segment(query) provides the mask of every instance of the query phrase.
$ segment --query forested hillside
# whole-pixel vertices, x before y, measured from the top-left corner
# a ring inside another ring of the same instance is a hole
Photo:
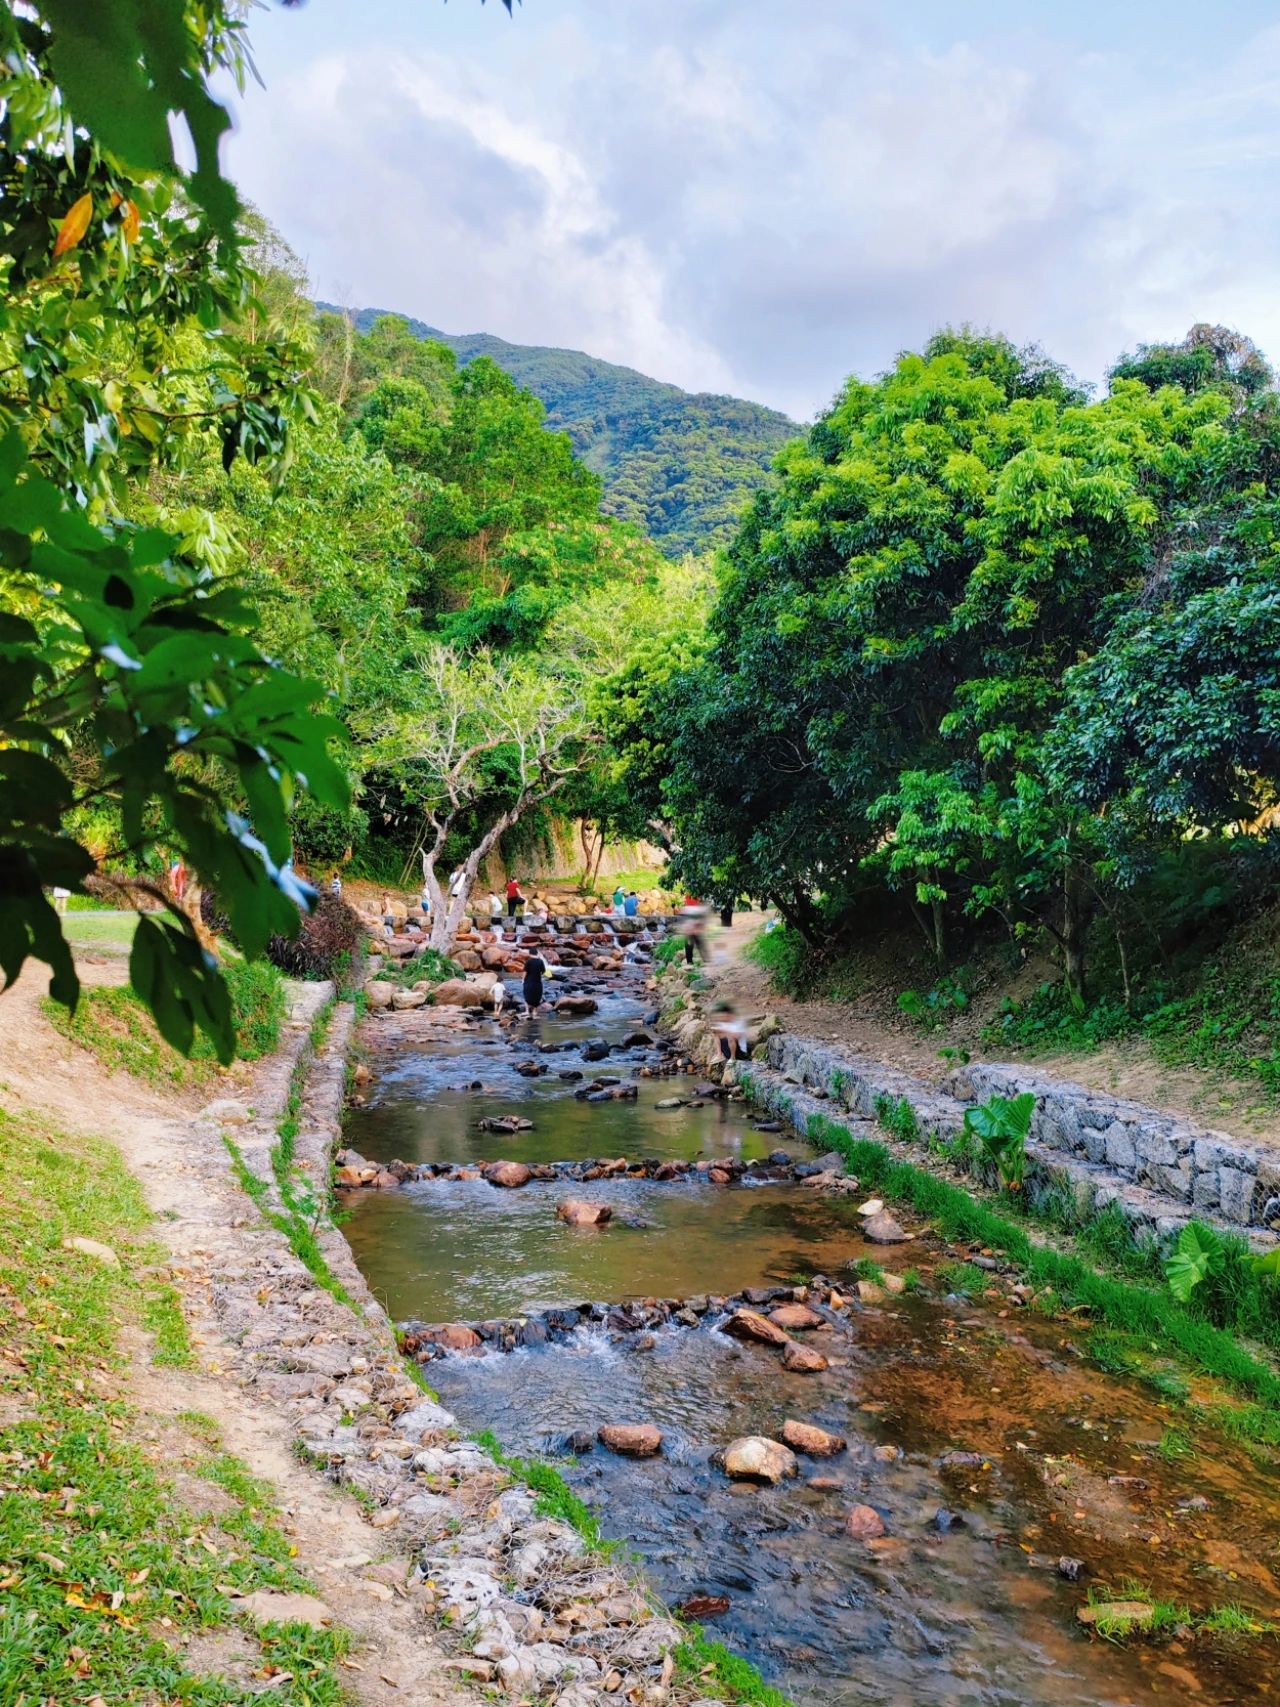
[[[803,429],[778,411],[731,397],[689,393],[626,368],[571,350],[514,344],[487,334],[451,335],[404,316],[414,335],[446,344],[464,364],[485,355],[545,403],[548,426],[568,432],[578,455],[603,479],[605,511],[638,524],[671,556],[727,543],[750,498],[768,479],[772,460],[780,446]],[[367,332],[387,311],[366,308],[355,315],[357,328]]]

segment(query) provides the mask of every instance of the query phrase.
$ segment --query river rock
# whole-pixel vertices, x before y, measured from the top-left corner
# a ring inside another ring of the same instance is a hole
[[[583,1051],[583,1058],[590,1062],[598,1061],[607,1058],[612,1048],[606,1040],[593,1040],[586,1045]]]
[[[1145,1628],[1151,1624],[1156,1613],[1152,1603],[1136,1600],[1118,1600],[1087,1605],[1077,1608],[1077,1617],[1080,1622],[1087,1625],[1105,1624],[1109,1630],[1121,1635],[1126,1634],[1131,1630]]]
[[[846,1449],[846,1440],[840,1436],[795,1419],[786,1419],[780,1432],[782,1441],[794,1451],[820,1457],[834,1456]]]
[[[561,996],[554,1005],[556,1013],[572,1016],[589,1016],[598,1010],[598,1001],[589,995],[581,994]]]
[[[474,1330],[462,1324],[442,1324],[425,1327],[416,1331],[416,1337],[455,1351],[461,1351],[473,1349],[482,1343],[480,1335]]]
[[[726,1474],[735,1479],[759,1481],[774,1484],[797,1473],[797,1463],[794,1453],[780,1442],[761,1436],[740,1437],[726,1447],[723,1454],[723,1466]]]
[[[864,1504],[860,1504],[851,1508],[845,1518],[845,1531],[854,1539],[867,1541],[883,1537],[886,1532],[884,1522],[874,1508]]]
[[[613,1211],[610,1205],[603,1203],[571,1198],[557,1204],[556,1217],[571,1226],[598,1226],[603,1225],[612,1219]]]
[[[484,1118],[479,1123],[479,1130],[508,1134],[512,1134],[533,1129],[533,1121],[514,1115],[505,1115]]]
[[[786,1371],[796,1373],[817,1373],[825,1371],[828,1367],[828,1359],[811,1347],[789,1340],[782,1351],[782,1365]]]
[[[890,1244],[910,1241],[913,1236],[904,1230],[894,1217],[882,1210],[869,1216],[864,1222],[862,1230],[865,1238],[874,1243]]]
[[[684,1107],[684,1100],[676,1095],[658,1100],[653,1106],[658,1110],[675,1110]]]
[[[484,1006],[488,998],[490,988],[459,978],[446,980],[435,986],[433,993],[434,1004],[438,1006],[477,1007]]]
[[[396,1011],[414,1010],[425,1006],[428,998],[425,992],[412,989],[407,990],[397,989],[392,993],[391,1004],[392,1009]]]
[[[638,1031],[627,1035],[622,1042],[622,1048],[635,1048],[652,1047],[654,1040],[648,1032]]]
[[[602,1444],[611,1451],[620,1455],[638,1457],[653,1456],[660,1451],[663,1440],[660,1430],[652,1424],[615,1424],[599,1427],[598,1437]]]
[[[777,1346],[787,1346],[790,1342],[786,1333],[772,1322],[754,1310],[738,1309],[722,1326],[722,1331],[736,1338]]]
[[[367,982],[363,988],[368,1008],[373,1011],[380,1011],[390,1008],[395,991],[395,987],[387,981],[374,979]]]
[[[768,1320],[777,1326],[788,1331],[800,1331],[812,1329],[822,1326],[824,1319],[817,1313],[804,1304],[796,1303],[782,1304],[770,1311]]]
[[[503,1161],[486,1167],[483,1171],[483,1177],[492,1185],[503,1188],[518,1188],[527,1184],[532,1177],[531,1169],[525,1164],[517,1161]]]
[[[860,1301],[865,1304],[879,1304],[884,1302],[888,1295],[886,1290],[880,1283],[866,1280],[858,1280],[856,1284],[856,1290]]]
[[[472,949],[461,949],[455,951],[452,957],[455,963],[463,970],[469,972],[482,970],[484,963],[481,954]]]

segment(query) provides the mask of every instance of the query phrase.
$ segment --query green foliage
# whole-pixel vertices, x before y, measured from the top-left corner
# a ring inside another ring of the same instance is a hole
[[[53,998],[72,1010],[80,988],[59,920],[42,893],[52,883],[82,894],[95,861],[64,823],[80,806],[110,806],[121,829],[120,858],[143,863],[160,844],[218,887],[247,953],[256,956],[271,931],[296,929],[297,887],[287,872],[289,803],[305,785],[333,807],[346,803],[347,781],[326,750],[338,726],[320,711],[322,688],[277,670],[251,638],[257,619],[239,591],[200,568],[179,531],[119,520],[129,483],[217,446],[224,468],[240,457],[285,465],[293,426],[312,412],[297,349],[272,337],[240,334],[251,295],[234,193],[217,171],[216,142],[228,119],[207,88],[214,71],[244,67],[241,18],[224,5],[147,8],[131,0],[103,0],[89,29],[78,7],[52,0],[21,16],[0,7],[6,128],[0,149],[3,309],[0,313],[0,370],[23,377],[0,394],[0,963],[7,984],[32,956],[51,966]],[[235,1050],[231,1000],[187,918],[175,907],[167,919],[141,918],[132,944],[131,977],[168,1043],[185,1054],[201,1031],[225,1062]],[[184,179],[172,163],[169,118],[184,114],[198,156],[195,171]]]
[[[1010,1099],[997,1095],[991,1096],[985,1103],[965,1110],[964,1133],[967,1138],[976,1138],[985,1156],[996,1168],[1003,1186],[1010,1191],[1021,1190],[1025,1174],[1026,1144],[1036,1103],[1034,1094],[1027,1092]]]
[[[1041,354],[967,331],[941,334],[874,384],[851,380],[831,411],[781,456],[781,486],[758,497],[730,550],[703,660],[680,674],[677,704],[664,713],[672,764],[661,791],[681,849],[676,875],[699,889],[724,872],[744,891],[772,898],[793,928],[827,957],[884,920],[867,902],[868,886],[892,899],[944,969],[958,934],[985,922],[1019,942],[1044,932],[1063,958],[1063,1010],[1088,1024],[1091,925],[1103,918],[1118,940],[1122,1005],[1129,1007],[1127,957],[1152,918],[1129,897],[1163,857],[1212,838],[1240,867],[1267,831],[1280,773],[1280,606],[1272,584],[1280,531],[1273,485],[1280,410],[1251,348],[1202,327],[1189,340],[1211,381],[1151,387],[1149,375],[1116,373],[1109,396],[1091,403]],[[905,1005],[925,1021],[935,1016],[924,994]],[[1156,914],[1161,949],[1176,935]]]
[[[746,946],[746,957],[767,972],[772,984],[783,994],[797,997],[808,992],[813,962],[812,952],[799,932],[786,925],[779,925],[771,930],[764,930]]]
[[[902,991],[898,996],[897,1005],[900,1010],[927,1030],[933,1030],[944,1024],[952,1014],[962,1012],[968,1007],[970,998],[960,979],[950,977],[940,981],[923,995],[913,990]]]
[[[907,1097],[895,1098],[884,1093],[876,1097],[874,1107],[876,1117],[882,1127],[892,1136],[901,1142],[910,1143],[918,1142],[920,1135],[919,1124],[912,1104]]]
[[[1211,1270],[1221,1270],[1224,1259],[1223,1240],[1213,1229],[1193,1221],[1182,1229],[1174,1250],[1166,1261],[1165,1272],[1171,1293],[1181,1303],[1188,1302],[1193,1292],[1209,1278]]]
[[[488,335],[449,336],[415,320],[389,316],[377,310],[361,310],[354,323],[366,336],[353,349],[357,387],[367,383],[360,344],[381,335],[387,357],[407,373],[416,367],[405,333],[435,352],[446,346],[462,363],[490,360],[543,402],[551,429],[568,433],[577,455],[602,479],[606,512],[640,527],[672,556],[727,544],[750,498],[768,479],[775,453],[802,429],[781,414],[750,402],[704,394],[692,395],[627,369],[572,351],[515,345]],[[328,333],[336,348],[346,346],[338,324]],[[333,367],[347,372],[346,358]]]

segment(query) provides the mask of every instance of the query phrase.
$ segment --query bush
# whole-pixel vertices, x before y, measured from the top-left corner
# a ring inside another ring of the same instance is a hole
[[[339,896],[323,891],[310,914],[303,917],[299,934],[293,938],[276,935],[268,940],[266,955],[272,965],[292,976],[303,978],[326,978],[334,976],[347,964],[368,930],[356,912]]]
[[[239,1059],[255,1060],[273,1051],[277,1045],[287,1006],[284,984],[277,968],[265,961],[250,962],[242,960],[224,960],[222,971],[231,998],[237,1042],[236,1052]]]
[[[791,996],[802,996],[810,991],[814,969],[813,952],[800,934],[790,926],[782,924],[763,932],[746,948],[746,956],[767,973],[771,982],[781,993]]]

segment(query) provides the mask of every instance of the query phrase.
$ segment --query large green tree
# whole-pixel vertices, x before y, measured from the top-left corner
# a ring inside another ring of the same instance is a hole
[[[998,913],[1014,931],[1043,924],[1060,940],[1070,987],[1080,995],[1095,871],[1093,810],[1048,761],[1069,672],[1104,642],[1115,599],[1137,596],[1163,546],[1165,520],[1229,459],[1231,401],[1219,390],[1151,389],[1137,379],[1117,380],[1108,398],[1088,404],[1067,376],[1039,353],[964,332],[942,334],[875,384],[853,381],[806,439],[783,452],[781,489],[758,499],[730,552],[704,665],[688,677],[667,796],[678,825],[687,881],[769,894],[808,933],[840,921],[842,898],[872,874],[903,896],[941,963],[951,922],[963,914]]]

